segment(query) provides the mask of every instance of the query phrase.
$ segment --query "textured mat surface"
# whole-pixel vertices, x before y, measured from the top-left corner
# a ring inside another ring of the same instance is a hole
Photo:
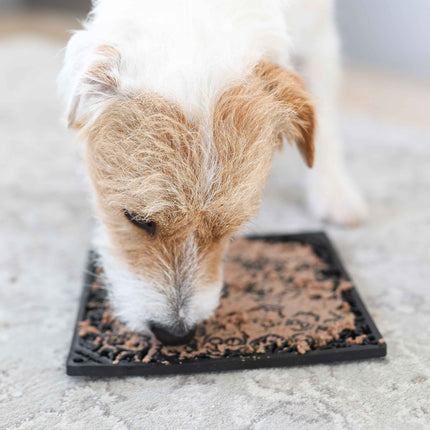
[[[57,429],[80,430],[89,426],[93,429],[234,429],[309,429],[406,428],[428,428],[430,424],[430,302],[429,298],[430,280],[430,132],[344,112],[341,121],[350,169],[370,201],[371,218],[366,225],[354,230],[331,227],[327,228],[364,300],[390,347],[387,359],[340,364],[167,377],[97,380],[65,376],[65,364],[81,292],[82,275],[91,227],[90,209],[80,174],[76,145],[57,120],[59,113],[54,87],[60,61],[60,46],[30,37],[0,41],[0,192],[2,199],[0,216],[0,430]],[[326,227],[313,219],[302,205],[302,174],[289,159],[296,158],[294,151],[288,148],[275,162],[274,173],[266,189],[264,205],[259,216],[249,227],[255,232],[322,230]]]
[[[225,283],[220,304],[213,317],[198,325],[194,338],[185,345],[164,346],[148,334],[130,331],[112,316],[103,282],[94,263],[96,256],[91,251],[87,267],[79,312],[67,365],[67,374],[75,376],[109,376],[181,374],[327,363],[385,356],[386,345],[369,314],[327,236],[323,233],[305,233],[290,235],[269,235],[255,238],[238,238],[231,244],[225,264],[224,277]]]

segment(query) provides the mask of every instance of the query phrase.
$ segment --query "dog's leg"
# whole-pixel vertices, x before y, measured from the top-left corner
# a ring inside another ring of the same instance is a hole
[[[332,11],[327,14],[327,9],[310,42],[311,46],[304,47],[307,54],[302,57],[301,70],[306,81],[308,89],[316,97],[317,119],[317,129],[315,149],[315,164],[308,177],[308,201],[311,211],[317,216],[326,221],[351,226],[358,224],[366,218],[366,204],[351,178],[344,161],[336,116],[337,88],[340,76],[340,65],[338,39]]]

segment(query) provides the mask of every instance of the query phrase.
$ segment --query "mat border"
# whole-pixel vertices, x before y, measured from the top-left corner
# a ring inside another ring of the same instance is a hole
[[[139,376],[185,374],[276,367],[287,367],[299,365],[318,364],[383,357],[387,354],[386,342],[380,343],[381,335],[355,287],[351,291],[351,296],[374,337],[378,343],[366,345],[353,345],[340,349],[320,349],[308,351],[305,355],[292,352],[279,352],[274,355],[268,354],[261,354],[254,357],[234,357],[203,360],[199,359],[194,362],[186,362],[179,364],[161,365],[157,363],[128,363],[120,362],[114,366],[109,359],[95,354],[91,358],[96,361],[89,363],[77,362],[80,355],[89,356],[88,350],[82,350],[78,342],[78,322],[84,319],[86,305],[92,284],[96,278],[94,271],[95,252],[89,251],[84,281],[84,286],[80,301],[78,314],[66,366],[67,375],[74,376],[108,377],[127,376]],[[351,278],[343,265],[338,253],[326,233],[320,231],[290,234],[249,235],[244,237],[251,240],[263,240],[269,242],[287,242],[296,241],[301,243],[318,244],[326,248],[333,263],[345,279],[351,281]]]

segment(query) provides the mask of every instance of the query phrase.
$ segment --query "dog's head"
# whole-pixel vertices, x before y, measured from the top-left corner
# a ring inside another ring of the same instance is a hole
[[[180,338],[212,313],[218,304],[222,283],[222,259],[232,235],[257,212],[264,184],[269,173],[274,152],[282,143],[282,137],[295,141],[308,166],[313,164],[314,110],[300,78],[278,66],[262,61],[250,70],[248,75],[220,91],[210,108],[199,112],[187,112],[177,103],[151,92],[126,93],[122,90],[119,69],[121,61],[119,53],[111,47],[100,47],[97,59],[87,70],[69,110],[69,126],[82,129],[87,143],[87,163],[95,195],[97,215],[102,224],[106,241],[100,246],[110,287],[111,300],[118,316],[134,329],[151,329],[161,337]]]

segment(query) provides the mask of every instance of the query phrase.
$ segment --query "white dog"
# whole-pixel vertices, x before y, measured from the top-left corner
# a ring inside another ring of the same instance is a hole
[[[151,330],[165,343],[185,342],[195,325],[209,316],[218,305],[222,282],[222,258],[231,237],[258,209],[262,191],[274,155],[284,139],[296,144],[307,164],[314,167],[309,176],[308,199],[312,212],[326,221],[349,225],[357,224],[365,215],[365,207],[343,164],[335,116],[335,102],[339,68],[338,43],[333,15],[334,3],[326,0],[98,0],[82,30],[75,33],[68,44],[63,69],[59,78],[59,90],[65,104],[69,126],[78,130],[86,143],[87,164],[95,199],[96,214],[100,224],[97,246],[108,281],[110,298],[117,315],[132,329]],[[314,164],[314,137],[316,152]]]

